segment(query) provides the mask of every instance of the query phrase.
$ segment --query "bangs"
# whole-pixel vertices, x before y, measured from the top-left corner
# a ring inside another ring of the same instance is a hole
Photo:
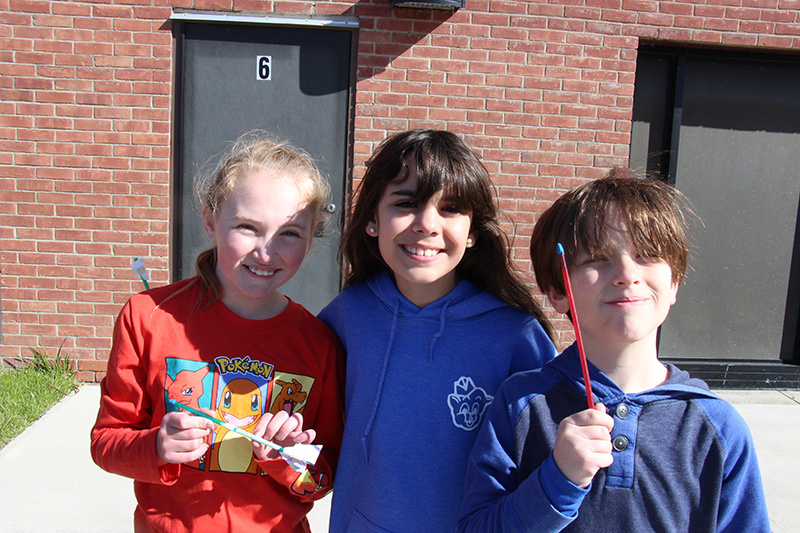
[[[670,256],[672,248],[669,244],[673,239],[673,232],[669,229],[670,225],[661,220],[635,209],[630,209],[629,204],[623,207],[616,204],[610,204],[603,210],[583,211],[576,222],[574,234],[574,242],[576,251],[581,249],[592,255],[604,255],[610,252],[608,231],[613,230],[627,232],[637,252],[650,257],[666,258]]]
[[[439,152],[435,150],[425,151],[417,149],[409,151],[407,157],[413,158],[417,168],[417,187],[412,200],[417,203],[425,203],[439,191],[443,191],[443,195],[454,207],[463,212],[473,212],[476,207],[476,200],[481,199],[486,195],[486,180],[488,180],[488,172],[485,178],[481,175],[486,171],[481,164],[471,166],[469,158],[456,159],[449,153]],[[409,171],[404,159],[403,169],[392,182],[399,183],[406,181]]]
[[[618,191],[614,194],[589,198],[581,205],[575,217],[574,226],[567,229],[568,234],[563,236],[573,257],[576,252],[581,250],[591,255],[602,255],[610,253],[608,233],[610,229],[627,231],[637,252],[645,256],[663,260],[671,266],[675,279],[681,279],[685,273],[688,265],[688,239],[684,230],[686,225],[682,211],[677,202],[678,198],[661,194],[649,194],[647,187],[639,187],[633,195],[626,190]]]

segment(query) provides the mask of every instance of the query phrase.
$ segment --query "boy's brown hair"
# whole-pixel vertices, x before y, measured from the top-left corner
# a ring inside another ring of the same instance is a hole
[[[565,295],[560,260],[557,254],[557,242],[564,247],[568,267],[577,254],[600,255],[607,241],[607,218],[612,210],[624,221],[634,245],[640,254],[664,260],[672,269],[672,281],[680,285],[687,271],[689,255],[686,214],[694,214],[688,200],[675,188],[657,179],[633,177],[627,169],[615,169],[607,176],[576,187],[562,196],[541,215],[533,230],[530,247],[531,259],[539,288],[543,292],[554,291],[560,295]]]

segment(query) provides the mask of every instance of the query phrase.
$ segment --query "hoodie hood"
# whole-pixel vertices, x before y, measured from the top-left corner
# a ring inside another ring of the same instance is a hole
[[[594,399],[596,403],[603,403],[608,407],[619,403],[623,401],[634,402],[641,405],[660,400],[677,398],[684,399],[705,397],[710,398],[716,398],[715,394],[710,391],[706,383],[700,379],[691,377],[689,373],[671,364],[665,365],[669,372],[669,376],[665,382],[653,389],[633,394],[627,394],[612,380],[589,361],[587,361]],[[548,364],[562,374],[568,376],[573,384],[581,389],[581,393],[585,395],[586,389],[580,365],[580,357],[578,353],[577,344],[574,343]]]
[[[475,287],[468,281],[462,280],[446,295],[422,308],[418,307],[407,299],[398,289],[389,272],[385,270],[366,281],[367,285],[383,306],[392,313],[397,312],[399,316],[417,319],[440,319],[441,315],[446,315],[448,320],[460,320],[472,318],[507,305],[489,293]]]

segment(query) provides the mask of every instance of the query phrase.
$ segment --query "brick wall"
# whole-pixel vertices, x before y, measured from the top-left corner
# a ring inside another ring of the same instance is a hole
[[[500,205],[510,218],[505,228],[514,235],[514,257],[532,281],[526,246],[535,217],[567,188],[627,162],[637,50],[640,40],[790,52],[800,51],[800,0],[600,0],[506,1],[466,0],[466,7],[454,12],[393,9],[383,0],[353,2],[156,0],[152,2],[0,0],[0,265],[2,269],[2,358],[11,363],[30,355],[30,347],[44,346],[53,355],[60,345],[78,364],[79,378],[93,382],[104,375],[114,318],[129,296],[142,288],[129,269],[130,257],[146,257],[153,285],[168,284],[173,47],[169,18],[172,8],[356,16],[360,19],[355,125],[355,179],[361,175],[363,161],[388,133],[416,127],[436,127],[462,134],[481,156],[497,183]],[[571,337],[569,324],[561,319],[556,323],[563,341]]]

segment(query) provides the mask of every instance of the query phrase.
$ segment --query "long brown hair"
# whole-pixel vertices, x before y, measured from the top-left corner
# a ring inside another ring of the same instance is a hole
[[[467,250],[456,270],[459,279],[465,279],[477,287],[487,291],[513,307],[533,315],[552,338],[552,332],[549,322],[526,285],[511,266],[509,239],[499,224],[489,173],[478,158],[458,136],[450,132],[428,129],[418,129],[395,134],[383,141],[366,164],[367,169],[359,189],[356,204],[343,235],[342,251],[350,267],[346,280],[347,285],[365,280],[388,268],[379,251],[376,239],[369,237],[366,232],[367,224],[375,218],[377,207],[389,183],[401,183],[408,178],[407,157],[414,161],[418,176],[416,195],[412,202],[426,203],[437,191],[446,190],[455,207],[472,214],[471,232],[475,237],[475,245]]]

